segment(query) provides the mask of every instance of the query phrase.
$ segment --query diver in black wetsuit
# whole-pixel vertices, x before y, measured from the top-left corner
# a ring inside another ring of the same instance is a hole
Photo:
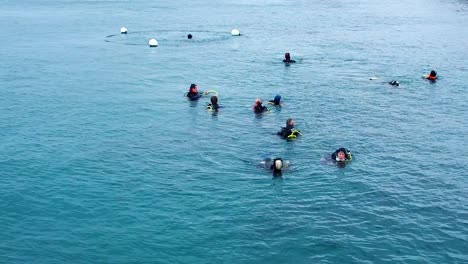
[[[268,108],[262,105],[262,101],[260,99],[256,99],[256,100],[253,107],[253,111],[257,114],[258,114],[268,111]]]
[[[211,96],[210,101],[211,99],[211,103],[207,105],[207,109],[210,109],[216,112],[217,112],[219,108],[220,108],[222,107],[218,104],[218,100],[217,96]]]
[[[281,177],[282,175],[282,169],[285,168],[285,169],[289,167],[289,161],[283,161],[283,159],[278,157],[273,159],[271,158],[267,158],[260,162],[260,164],[258,166],[272,171],[274,177]]]
[[[291,135],[298,134],[299,134],[299,131],[296,130],[294,126],[295,126],[295,123],[293,119],[292,118],[288,118],[286,122],[286,127],[283,127],[280,132],[276,133],[287,140]]]
[[[198,100],[202,95],[198,92],[197,85],[195,84],[191,84],[189,91],[186,96],[192,101]]]
[[[296,62],[295,60],[291,60],[290,55],[290,53],[285,53],[285,59],[282,61],[286,64],[294,63]]]
[[[339,162],[347,162],[351,160],[352,160],[352,153],[348,150],[345,148],[340,148],[335,151],[335,152],[331,154],[331,157],[332,161]]]
[[[283,167],[283,160],[280,158],[275,158],[272,163],[269,169],[273,171],[273,176],[276,177],[281,177],[282,175],[282,170],[281,170]]]

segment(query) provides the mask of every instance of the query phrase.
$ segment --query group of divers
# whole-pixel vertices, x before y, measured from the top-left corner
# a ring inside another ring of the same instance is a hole
[[[198,91],[197,84],[191,84],[189,90],[185,95],[190,101],[196,101],[203,96],[211,93],[216,94],[211,96],[210,101],[206,107],[208,111],[218,112],[222,106],[218,104],[218,93],[212,89],[204,92]],[[282,170],[289,167],[289,161],[285,161],[279,157],[274,158],[266,158],[260,162],[259,166],[272,171],[274,177],[278,177],[282,176]],[[353,159],[353,154],[348,149],[341,147],[329,155],[326,159],[338,165],[338,167],[343,167]],[[300,136],[301,132],[295,128],[295,121],[291,118],[286,119],[286,126],[281,128],[282,129],[276,133],[285,140],[293,140]],[[256,114],[260,114],[271,111],[268,107],[264,106],[261,99],[256,99],[252,108],[253,112]],[[281,95],[276,95],[273,100],[268,101],[268,104],[272,105],[276,108],[281,108]],[[437,78],[437,74],[433,69],[429,74],[421,77],[435,83]],[[282,61],[288,66],[296,61],[291,59],[290,53],[285,53],[285,59]],[[393,86],[399,86],[400,82],[393,80],[387,83]]]

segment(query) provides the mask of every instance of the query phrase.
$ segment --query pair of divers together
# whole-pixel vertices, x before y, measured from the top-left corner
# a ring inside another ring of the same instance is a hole
[[[301,135],[301,132],[295,128],[295,123],[293,119],[289,117],[286,121],[286,126],[281,128],[281,131],[277,132],[277,136],[278,135],[287,140],[291,140],[296,138],[297,136]],[[263,105],[261,99],[256,99],[254,104],[252,108],[255,114],[263,114],[261,113],[272,111]],[[276,107],[281,107],[281,97],[280,95],[276,95],[273,100],[271,100],[268,102]]]
[[[269,170],[273,172],[273,177],[282,177],[282,170],[288,168],[290,164],[289,160],[284,162],[282,158],[277,157],[275,158],[267,158],[260,162],[260,167],[262,167]],[[341,168],[345,167],[347,163],[351,161],[353,158],[352,152],[347,149],[342,147],[338,149],[329,156],[324,159],[329,160],[336,165]]]
[[[191,84],[190,89],[189,87],[189,92],[187,92],[185,96],[191,101],[196,101],[202,97],[203,95],[207,95],[211,92],[215,93],[216,95],[212,95],[210,99],[211,103],[207,104],[207,109],[213,111],[217,112],[222,106],[219,105],[218,102],[217,92],[212,90],[203,92],[199,92],[196,84]]]
[[[435,83],[438,77],[437,76],[437,72],[433,70],[431,70],[431,72],[427,75],[423,75],[422,78],[425,79],[429,80],[431,83]],[[400,84],[400,82],[395,80],[392,80],[387,83],[393,86],[397,86],[397,88]],[[378,78],[372,77],[371,76],[370,80],[373,80]]]
[[[271,111],[272,110],[262,104],[262,100],[260,99],[256,99],[253,106],[252,110],[253,110],[255,114],[262,114],[262,113]],[[271,100],[267,103],[279,108],[281,107],[281,95],[276,95],[273,100]]]

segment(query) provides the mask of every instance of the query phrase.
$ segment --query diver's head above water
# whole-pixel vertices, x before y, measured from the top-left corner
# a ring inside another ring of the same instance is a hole
[[[342,162],[349,161],[352,159],[352,155],[350,151],[343,147],[338,149],[332,154],[332,160],[339,162]]]
[[[285,59],[282,61],[287,64],[291,63],[295,63],[296,62],[295,60],[291,60],[291,57],[289,52],[285,53]]]
[[[262,100],[260,99],[256,99],[253,106],[253,111],[257,114],[264,113],[262,112],[268,111],[268,108],[262,105]]]
[[[287,129],[289,127],[294,127],[295,123],[293,119],[292,118],[288,118],[286,121],[286,125]]]
[[[431,70],[430,74],[423,77],[431,81],[436,81],[437,77],[438,79],[436,71],[432,70]]]
[[[341,151],[340,150],[337,154],[336,159],[336,161],[345,161],[346,157],[346,156],[345,152]]]
[[[197,85],[193,83],[190,85],[189,92],[193,93],[197,93],[198,92],[197,87]]]
[[[273,175],[276,176],[281,176],[282,172],[283,164],[283,160],[280,158],[274,158],[270,168],[273,172]]]
[[[210,100],[212,104],[213,105],[217,105],[218,104],[218,100],[217,96],[211,96]]]

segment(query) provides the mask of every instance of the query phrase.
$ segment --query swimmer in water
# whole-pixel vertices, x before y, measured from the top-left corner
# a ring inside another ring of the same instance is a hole
[[[345,148],[340,148],[335,151],[335,152],[331,154],[331,159],[336,162],[341,163],[347,162],[352,160],[352,153],[348,150]]]
[[[277,134],[284,138],[285,139],[293,139],[297,137],[299,135],[301,135],[300,131],[296,129],[295,128],[295,123],[293,119],[292,118],[288,118],[286,122],[286,127],[282,127],[281,132],[280,130]]]
[[[399,81],[395,80],[392,80],[388,82],[382,82],[385,83],[389,84],[393,86],[398,86],[400,85]],[[370,77],[369,80],[374,81],[372,80],[377,80],[380,78],[376,77]]]
[[[280,158],[275,158],[272,163],[269,169],[273,171],[273,175],[274,177],[278,177],[282,176],[282,172],[281,170],[283,167],[283,160]]]
[[[260,166],[266,169],[272,170],[274,178],[275,177],[281,177],[282,175],[282,169],[290,167],[289,166],[289,161],[283,161],[283,159],[278,157],[273,159],[269,158],[264,159],[261,163],[260,161]]]
[[[427,79],[431,81],[435,81],[437,79],[437,75],[436,71],[432,70],[431,70],[430,74],[424,77]]]
[[[193,35],[192,37],[192,34],[188,34],[187,37],[188,39],[192,39]]]
[[[295,60],[291,60],[290,55],[290,53],[285,53],[285,59],[282,61],[287,64],[293,63],[297,62]]]
[[[202,95],[202,93],[198,92],[197,85],[195,84],[191,84],[189,91],[186,96],[192,101],[198,100]]]
[[[281,107],[280,100],[281,102],[281,97],[280,95],[276,95],[273,100],[271,100],[270,99],[269,104],[272,104],[277,107]]]
[[[260,114],[265,112],[268,111],[268,108],[262,105],[262,103],[261,99],[256,99],[254,104],[253,106],[253,110],[256,114]]]
[[[221,109],[221,107],[218,103],[218,97],[216,96],[211,96],[210,101],[212,102],[207,105],[207,109],[212,110],[215,112],[217,112],[220,107]]]

